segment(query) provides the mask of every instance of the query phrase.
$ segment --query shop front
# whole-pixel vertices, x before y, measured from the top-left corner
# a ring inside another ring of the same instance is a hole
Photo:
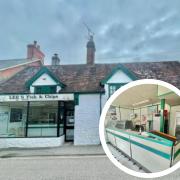
[[[74,137],[74,95],[72,94],[15,94],[11,95],[0,95],[0,137],[5,139],[10,138],[32,138],[30,139],[37,138],[35,139],[42,138],[62,138],[66,141],[73,141]]]

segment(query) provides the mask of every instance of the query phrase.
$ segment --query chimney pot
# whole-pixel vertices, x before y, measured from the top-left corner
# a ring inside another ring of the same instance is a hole
[[[45,56],[44,53],[40,50],[40,46],[38,44],[37,46],[37,41],[34,41],[33,44],[28,44],[27,47],[27,58],[30,59],[41,59],[42,60],[42,64]]]
[[[34,41],[34,45],[36,48],[37,42],[37,41]]]

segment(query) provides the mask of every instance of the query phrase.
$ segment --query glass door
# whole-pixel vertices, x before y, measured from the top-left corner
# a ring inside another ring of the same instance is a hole
[[[65,141],[73,141],[74,139],[74,102],[67,102],[65,105]]]

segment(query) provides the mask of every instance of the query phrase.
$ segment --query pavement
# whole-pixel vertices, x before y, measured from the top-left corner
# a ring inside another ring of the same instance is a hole
[[[101,145],[89,145],[75,146],[71,143],[67,143],[62,146],[57,147],[45,148],[16,148],[0,149],[0,158],[4,158],[23,157],[32,157],[36,156],[40,157],[45,156],[78,156],[97,155],[105,155],[104,150],[103,150]]]

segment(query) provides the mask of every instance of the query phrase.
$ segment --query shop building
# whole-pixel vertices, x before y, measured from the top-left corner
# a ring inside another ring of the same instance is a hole
[[[42,66],[30,66],[22,70],[6,81],[0,84],[0,147],[33,147],[56,146],[61,145],[66,141],[73,141],[75,145],[96,144],[100,144],[99,133],[99,119],[102,108],[107,100],[117,89],[125,84],[137,79],[152,78],[163,80],[168,82],[180,88],[180,64],[178,61],[160,62],[123,63],[105,64],[95,64],[95,45],[92,36],[87,44],[87,56],[85,64],[62,65],[57,54],[52,57],[52,65]]]

